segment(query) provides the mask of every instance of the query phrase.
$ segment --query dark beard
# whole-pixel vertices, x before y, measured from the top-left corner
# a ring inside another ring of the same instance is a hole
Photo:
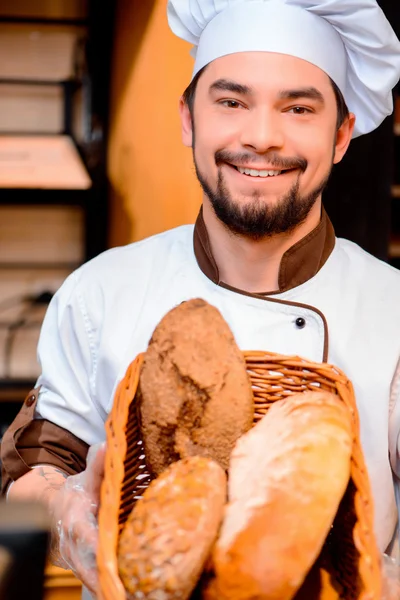
[[[243,206],[233,200],[225,184],[221,170],[218,175],[217,187],[215,192],[200,171],[194,156],[196,174],[204,192],[209,199],[216,215],[232,233],[257,241],[277,234],[290,233],[305,220],[316,201],[328,183],[331,171],[326,176],[314,190],[306,196],[302,196],[299,191],[300,183],[299,179],[295,182],[287,194],[283,195],[275,205],[269,206],[261,200],[262,194],[256,191],[253,195],[254,202]],[[307,167],[307,162],[303,159],[281,159],[274,155],[268,161],[273,167],[286,169],[297,168],[303,173]],[[224,162],[233,163],[238,159],[238,155],[233,156],[224,151],[216,152],[216,164],[219,165]],[[249,156],[241,155],[239,162],[256,162]]]

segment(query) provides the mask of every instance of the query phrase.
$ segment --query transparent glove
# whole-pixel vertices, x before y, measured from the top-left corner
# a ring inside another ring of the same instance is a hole
[[[58,548],[58,553],[54,553],[53,562],[58,566],[71,570],[94,595],[97,590],[97,573],[96,558],[98,535],[98,527],[97,518],[100,499],[100,489],[104,474],[105,442],[91,447],[87,457],[87,463],[85,471],[75,476],[70,476],[54,498],[53,511],[55,526],[55,544]]]
[[[382,559],[383,579],[383,589],[382,600],[400,600],[400,566],[399,562],[385,554],[384,554]]]

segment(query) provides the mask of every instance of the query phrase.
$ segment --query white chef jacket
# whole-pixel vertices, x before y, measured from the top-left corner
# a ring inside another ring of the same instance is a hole
[[[41,386],[35,417],[47,419],[71,432],[90,445],[105,439],[104,423],[111,409],[116,386],[137,354],[145,350],[154,329],[162,317],[173,307],[187,299],[200,297],[217,307],[229,325],[240,348],[244,350],[264,350],[303,357],[312,361],[328,361],[343,370],[353,383],[360,417],[361,440],[372,485],[375,505],[375,527],[379,548],[384,551],[393,537],[397,520],[392,469],[400,476],[399,448],[400,412],[400,377],[395,378],[400,352],[400,272],[373,257],[351,242],[339,238],[324,266],[310,279],[287,291],[268,296],[258,296],[226,288],[208,278],[198,265],[193,247],[193,225],[186,225],[127,246],[109,250],[81,267],[68,278],[53,299],[44,321],[38,349],[42,372],[37,384]],[[305,320],[299,328],[299,317]]]

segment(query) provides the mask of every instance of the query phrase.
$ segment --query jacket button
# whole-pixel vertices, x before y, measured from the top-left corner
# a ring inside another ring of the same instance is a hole
[[[305,327],[306,326],[306,322],[304,318],[300,317],[298,317],[295,322],[297,328],[301,329]]]
[[[26,406],[30,407],[31,406],[33,405],[36,399],[35,395],[32,395],[28,397],[25,402]]]

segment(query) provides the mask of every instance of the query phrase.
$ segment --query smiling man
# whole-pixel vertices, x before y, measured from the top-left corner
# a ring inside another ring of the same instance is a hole
[[[114,392],[132,358],[145,349],[155,326],[170,308],[189,298],[202,297],[220,309],[242,349],[260,349],[333,363],[345,371],[354,384],[361,426],[361,438],[374,494],[376,536],[382,552],[395,552],[395,534],[398,515],[394,493],[400,473],[399,446],[400,420],[400,273],[346,240],[336,238],[321,199],[333,166],[342,159],[353,137],[373,131],[393,109],[392,89],[400,77],[400,44],[375,0],[170,0],[167,10],[172,31],[194,45],[195,64],[192,81],[180,101],[183,143],[192,148],[197,175],[204,192],[202,209],[195,225],[181,227],[129,246],[104,253],[71,275],[51,302],[38,344],[42,372],[36,389],[5,436],[2,446],[4,485],[10,500],[25,497],[46,500],[57,524],[53,538],[54,560],[72,567],[93,592],[96,588],[95,550],[98,492],[102,476],[102,453],[85,463],[88,448],[105,439],[104,423],[112,405]]]
[[[182,99],[181,110],[184,144],[192,146],[197,175],[204,191],[203,217],[208,231],[215,230],[215,240],[211,239],[211,244],[222,246],[217,252],[227,253],[227,275],[223,256],[217,263],[224,282],[249,291],[280,291],[278,281],[280,261],[283,253],[317,227],[321,216],[321,194],[328,181],[333,164],[341,160],[347,148],[354,130],[355,116],[349,113],[339,89],[326,73],[311,63],[289,55],[259,51],[235,53],[218,58],[200,70]],[[229,269],[229,261],[235,257],[235,269]],[[248,268],[249,259],[253,268],[258,261],[261,269]],[[266,258],[270,262],[266,270]]]

